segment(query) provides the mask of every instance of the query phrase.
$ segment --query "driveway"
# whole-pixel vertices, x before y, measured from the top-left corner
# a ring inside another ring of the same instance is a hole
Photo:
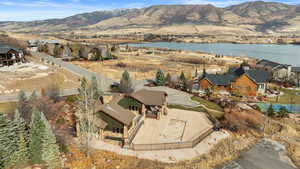
[[[292,162],[290,158],[288,157],[286,148],[281,144],[277,142],[272,140],[265,139],[260,142],[261,143],[256,144],[253,148],[246,152],[241,153],[241,155],[238,159],[231,162],[230,162],[222,167],[217,168],[219,169],[295,169],[297,168]]]

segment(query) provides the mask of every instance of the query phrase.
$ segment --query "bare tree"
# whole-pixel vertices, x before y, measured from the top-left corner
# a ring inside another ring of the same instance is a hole
[[[89,156],[90,152],[90,144],[97,129],[95,125],[96,114],[96,110],[99,94],[99,92],[97,88],[95,88],[95,84],[88,83],[86,79],[84,77],[81,81],[81,85],[79,89],[78,88],[79,93],[77,107],[76,113],[77,121],[77,134],[84,149],[87,155]]]

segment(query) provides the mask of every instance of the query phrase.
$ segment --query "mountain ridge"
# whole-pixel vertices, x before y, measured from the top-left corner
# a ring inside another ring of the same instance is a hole
[[[87,13],[79,14],[60,19],[53,19],[25,22],[0,22],[1,30],[5,31],[22,32],[45,33],[47,32],[94,31],[133,29],[146,29],[149,31],[166,27],[191,25],[192,26],[200,26],[210,25],[219,27],[223,26],[233,28],[239,28],[244,31],[248,31],[264,33],[281,32],[300,33],[300,5],[291,5],[275,2],[251,1],[223,8],[216,7],[210,4],[204,5],[156,5],[138,9],[125,9],[109,11],[98,11]]]

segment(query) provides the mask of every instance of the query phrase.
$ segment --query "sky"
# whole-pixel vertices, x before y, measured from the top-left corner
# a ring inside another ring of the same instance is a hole
[[[0,0],[0,21],[27,21],[47,19],[56,18],[62,18],[76,14],[101,10],[109,10],[125,8],[141,8],[153,5],[168,4],[211,4],[220,7],[224,7],[232,5],[241,3],[250,0]],[[281,2],[289,4],[300,4],[300,0],[264,0],[266,1]]]

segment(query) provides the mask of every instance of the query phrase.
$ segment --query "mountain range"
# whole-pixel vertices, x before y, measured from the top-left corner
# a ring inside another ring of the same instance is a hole
[[[58,32],[93,33],[97,32],[106,33],[150,32],[159,33],[188,33],[211,34],[219,33],[240,34],[273,33],[279,33],[300,34],[300,5],[290,5],[282,3],[257,1],[252,1],[236,5],[231,6],[224,8],[219,8],[212,5],[158,5],[140,9],[127,9],[108,11],[96,11],[96,12],[80,14],[61,19],[53,19],[25,22],[0,22],[0,30],[5,31],[19,32],[42,33]]]

